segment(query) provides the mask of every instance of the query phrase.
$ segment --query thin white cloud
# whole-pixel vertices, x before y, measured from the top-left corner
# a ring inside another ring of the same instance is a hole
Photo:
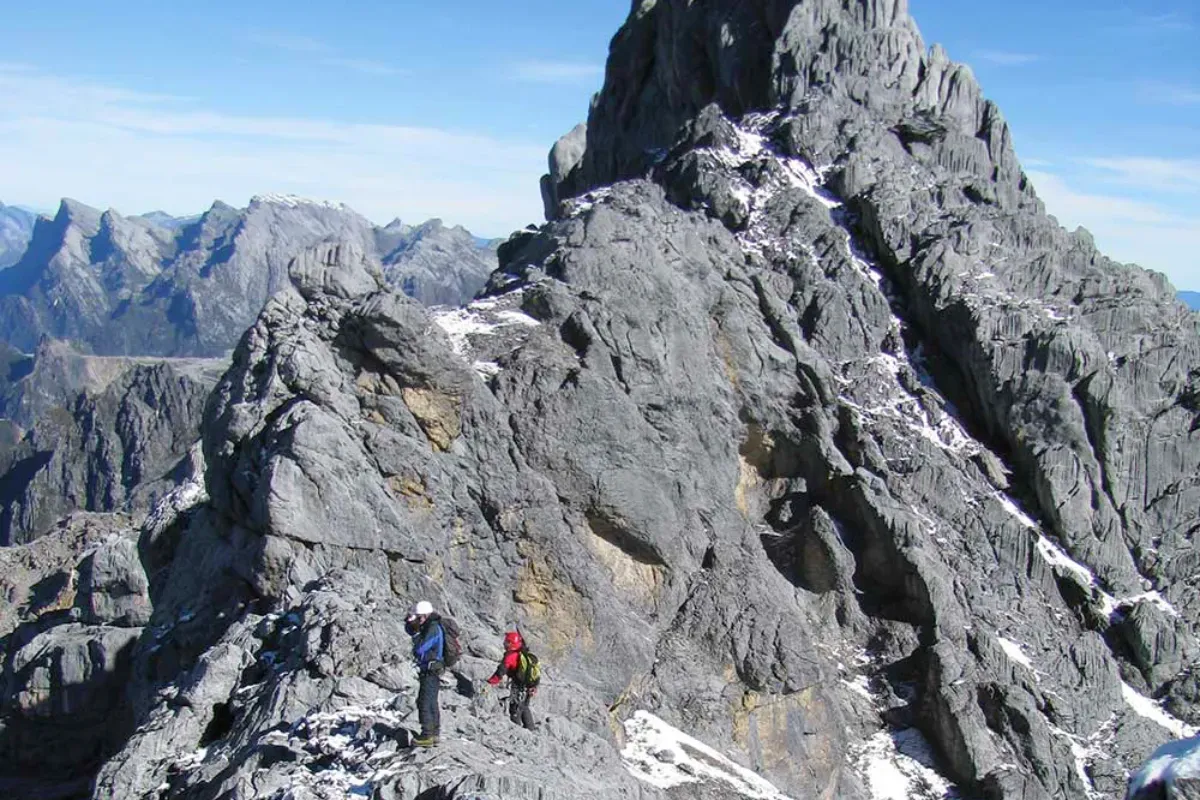
[[[1166,274],[1177,288],[1200,289],[1200,214],[1190,211],[1174,211],[1153,203],[1078,189],[1060,176],[1043,172],[1029,172],[1029,176],[1048,210],[1066,227],[1085,227],[1093,234],[1102,252],[1118,261],[1137,264]]]
[[[1200,105],[1200,88],[1176,84],[1156,82],[1140,84],[1138,93],[1140,98],[1156,103],[1179,106]]]
[[[597,82],[603,79],[604,71],[603,65],[591,63],[546,60],[527,60],[512,65],[510,69],[510,77],[521,82],[552,84],[573,84]]]
[[[1041,55],[1031,53],[989,49],[974,52],[975,58],[979,60],[1000,66],[1022,66],[1041,61]]]
[[[323,41],[312,37],[284,32],[256,31],[246,35],[246,39],[254,44],[274,49],[304,54],[325,54],[334,52],[334,48]]]
[[[1200,194],[1200,159],[1174,159],[1147,157],[1087,158],[1083,163],[1103,171],[1108,178],[1117,183],[1142,189]]]
[[[363,75],[381,77],[387,77],[409,74],[408,71],[383,62],[366,58],[344,56],[339,54],[338,50],[327,42],[312,37],[284,32],[256,31],[246,35],[246,40],[255,45],[299,56],[317,57],[317,63],[324,66],[351,71]]]
[[[381,76],[397,76],[411,74],[411,70],[405,70],[380,62],[367,59],[334,57],[323,59],[321,63],[329,66],[346,69],[366,75]]]
[[[541,205],[535,177],[544,170],[545,146],[541,143],[504,141],[483,134],[416,126],[347,123],[335,120],[234,114],[193,106],[185,100],[146,94],[49,75],[0,72],[0,200],[52,208],[60,196],[72,196],[98,207],[115,207],[131,214],[158,207],[176,214],[195,213],[217,199],[242,205],[253,195],[277,190],[345,203],[376,220],[446,218],[484,235],[503,235],[541,217]]]
[[[1136,24],[1140,29],[1155,32],[1182,32],[1192,30],[1194,26],[1190,18],[1179,12],[1169,12],[1157,14],[1145,14],[1138,17]]]

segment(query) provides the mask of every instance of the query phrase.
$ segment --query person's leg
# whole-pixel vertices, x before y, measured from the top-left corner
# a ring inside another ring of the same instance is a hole
[[[531,700],[531,696],[527,690],[524,691],[521,705],[520,720],[524,728],[528,730],[534,730],[535,728],[530,706]]]
[[[417,705],[422,737],[437,736],[440,732],[440,712],[438,700],[438,692],[440,684],[438,676],[427,672],[420,675]]]
[[[514,724],[521,724],[521,699],[524,691],[514,686],[510,688],[510,694],[508,708],[510,719]]]
[[[434,736],[440,735],[440,699],[441,677],[437,674],[431,674],[429,677],[431,684],[431,716],[432,732]]]

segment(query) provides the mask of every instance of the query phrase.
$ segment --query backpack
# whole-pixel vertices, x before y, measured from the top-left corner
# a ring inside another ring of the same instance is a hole
[[[460,629],[456,622],[448,616],[442,616],[439,620],[443,633],[443,663],[446,668],[450,668],[456,665],[460,659],[462,652],[462,647],[460,641]]]
[[[538,657],[527,649],[524,649],[520,651],[516,676],[516,681],[519,685],[528,687],[537,685],[540,680],[540,666]]]

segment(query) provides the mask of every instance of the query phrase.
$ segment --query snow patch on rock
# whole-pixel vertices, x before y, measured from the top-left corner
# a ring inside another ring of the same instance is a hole
[[[1084,587],[1090,588],[1098,599],[1099,608],[1106,617],[1111,618],[1122,608],[1131,607],[1143,602],[1151,603],[1170,617],[1179,618],[1181,614],[1157,591],[1149,591],[1138,595],[1121,598],[1115,597],[1103,589],[1094,573],[1087,567],[1074,560],[1063,550],[1039,531],[1036,545],[1039,553],[1045,562],[1059,574],[1068,573],[1074,576]],[[999,496],[1001,503],[1020,519],[1026,527],[1038,530],[1038,526],[1030,519],[1024,515],[1006,498]]]
[[[949,800],[960,796],[956,787],[936,771],[932,748],[922,734],[914,728],[891,732],[883,731],[875,735],[853,755],[854,766],[862,776],[873,800]]]
[[[1001,648],[1010,659],[1033,672],[1033,662],[1025,652],[1020,644],[1012,640],[1002,636],[997,636],[997,640]]]
[[[768,781],[705,744],[682,732],[645,710],[640,710],[623,723],[628,741],[621,754],[628,771],[640,780],[662,789],[694,784],[719,782],[727,785],[740,796],[754,800],[791,800]]]
[[[1193,737],[1200,733],[1200,729],[1184,722],[1165,711],[1158,702],[1144,696],[1127,683],[1122,682],[1122,692],[1125,702],[1137,715],[1152,721],[1169,731],[1178,739]]]
[[[312,207],[354,213],[349,207],[344,204],[312,199],[292,194],[282,193],[267,193],[253,196],[249,204],[280,206],[287,208],[293,208]]]
[[[454,353],[467,360],[472,351],[472,338],[494,335],[503,329],[515,326],[533,328],[540,326],[540,322],[513,307],[519,300],[523,290],[519,290],[493,298],[477,300],[465,306],[451,309],[431,309],[433,322],[448,335]]]

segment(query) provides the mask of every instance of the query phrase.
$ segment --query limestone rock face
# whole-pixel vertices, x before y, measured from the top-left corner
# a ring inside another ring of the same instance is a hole
[[[100,763],[118,749],[135,727],[128,691],[135,647],[150,616],[149,587],[136,550],[136,534],[127,517],[82,514],[73,516],[34,544],[0,550],[0,586],[5,602],[5,614],[0,619],[0,767],[0,787],[7,796],[76,796],[85,791]]]
[[[153,612],[129,659],[126,698],[135,730],[97,772],[92,797],[222,800],[305,798],[848,798],[1122,798],[1135,767],[1166,740],[1193,735],[1199,722],[1195,576],[1200,330],[1162,278],[1105,260],[1083,232],[1065,233],[1046,215],[1015,159],[1005,124],[966,69],[925,48],[901,0],[721,2],[641,0],[614,41],[608,76],[587,124],[555,149],[544,185],[554,219],[501,245],[499,269],[469,305],[432,311],[379,281],[368,247],[323,243],[290,263],[287,279],[244,335],[205,407],[202,429],[203,482],[168,494],[141,526],[138,547]],[[456,675],[445,675],[442,747],[409,753],[416,687],[403,628],[404,609],[424,598],[459,622],[466,653]],[[494,696],[478,694],[509,628],[518,625],[545,668],[534,734],[510,727]],[[138,582],[121,550],[99,583],[112,599]],[[103,603],[106,638],[135,610]]]
[[[188,452],[199,440],[202,412],[209,392],[228,362],[220,359],[141,359],[82,356],[66,344],[46,340],[35,354],[32,371],[12,386],[5,407],[8,441],[0,442],[0,543],[9,544],[28,542],[51,529],[59,518],[76,511],[127,511],[143,513],[194,469]]]

